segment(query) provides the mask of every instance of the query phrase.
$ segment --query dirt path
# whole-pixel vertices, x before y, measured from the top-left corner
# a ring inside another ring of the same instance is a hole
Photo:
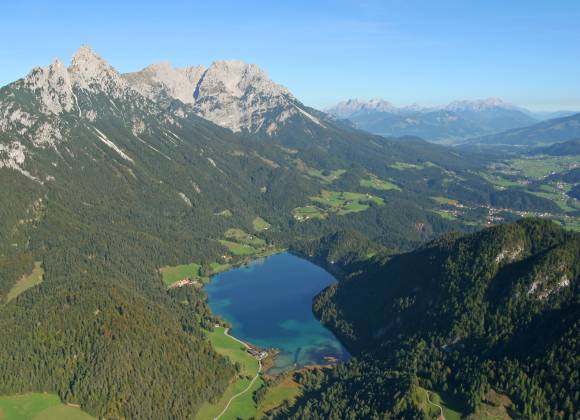
[[[440,412],[440,417],[439,415],[438,419],[445,420],[445,418],[443,412],[443,408],[439,405],[435,403],[432,402],[430,398],[430,392],[428,391],[426,391],[428,403],[439,408]]]
[[[221,413],[214,418],[214,420],[217,420],[225,414],[231,404],[235,399],[249,391],[255,382],[259,377],[260,373],[262,369],[262,365],[260,360],[258,360],[259,368],[256,374],[246,388],[233,396],[229,400],[224,408]],[[242,344],[247,348],[251,347],[245,342],[234,337],[229,334],[229,327],[224,330],[225,335]]]

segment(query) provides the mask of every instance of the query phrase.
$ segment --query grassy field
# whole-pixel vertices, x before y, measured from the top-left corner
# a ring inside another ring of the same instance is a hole
[[[262,239],[255,236],[247,233],[241,229],[233,228],[226,231],[224,236],[228,239],[235,241],[239,243],[251,246],[255,248],[262,248],[266,246],[266,242]]]
[[[513,418],[508,414],[508,409],[512,404],[511,400],[507,396],[497,393],[493,390],[490,390],[486,395],[481,403],[473,414],[472,416],[473,420],[510,420]]]
[[[258,361],[247,353],[245,348],[242,344],[231,338],[225,335],[225,329],[222,327],[216,327],[213,332],[208,332],[209,338],[215,350],[219,353],[230,358],[231,361],[240,365],[241,369],[240,374],[233,383],[229,386],[224,394],[216,404],[204,404],[201,408],[196,417],[200,420],[212,419],[221,412],[231,397],[245,389],[256,374],[258,370]],[[234,420],[238,418],[247,419],[256,415],[257,409],[256,405],[252,398],[255,390],[262,386],[263,382],[261,378],[254,383],[251,390],[234,400],[227,411],[221,419]]]
[[[227,240],[219,240],[220,243],[227,248],[228,248],[229,252],[235,256],[246,256],[256,254],[257,250],[250,245],[242,244],[235,242]]]
[[[364,179],[360,180],[360,187],[370,188],[383,191],[392,190],[401,191],[401,189],[395,184],[391,182],[380,179],[372,174],[368,179]]]
[[[433,212],[437,214],[444,219],[453,221],[457,220],[457,218],[454,214],[449,211],[441,210],[432,210]]]
[[[553,202],[560,207],[561,210],[565,212],[572,212],[576,210],[568,205],[566,198],[562,196],[559,192],[537,191],[529,191],[529,193],[535,195],[539,197],[545,198]]]
[[[310,219],[325,219],[326,215],[325,211],[315,206],[307,206],[303,207],[299,207],[294,209],[292,213],[294,218],[299,221],[304,221]]]
[[[258,216],[253,221],[253,227],[255,231],[261,231],[269,229],[271,225],[266,221],[262,218]]]
[[[464,404],[454,398],[450,395],[430,391],[430,398],[433,403],[440,405],[443,409],[443,413],[446,420],[460,420],[468,411]],[[428,413],[431,418],[436,419],[440,413],[439,409],[428,402],[426,391],[424,388],[416,387],[414,391],[414,400],[420,405],[424,412]]]
[[[580,157],[576,156],[548,157],[544,156],[539,158],[519,159],[514,159],[507,162],[510,167],[528,178],[537,179],[541,179],[553,173],[558,173],[563,172],[571,168],[572,165],[578,164]]]
[[[68,406],[62,403],[57,395],[53,394],[39,393],[30,393],[21,395],[0,397],[0,420],[90,420],[95,418],[80,410],[80,408]]]
[[[189,264],[173,266],[166,266],[159,269],[160,273],[162,274],[163,280],[167,287],[171,286],[173,284],[178,281],[185,279],[183,278],[201,279],[200,275],[200,271],[201,265],[194,263]]]
[[[402,162],[397,162],[388,166],[392,168],[399,170],[421,170],[430,167],[435,167],[436,165],[430,162],[426,162],[421,164],[414,164]]]
[[[512,188],[522,188],[525,186],[517,182],[506,179],[499,175],[482,172],[480,172],[479,175],[488,182],[493,185],[499,189]]]
[[[32,287],[41,283],[43,279],[44,271],[41,265],[41,262],[35,262],[34,265],[33,272],[28,275],[23,276],[22,278],[18,280],[8,293],[6,299],[8,302],[15,298],[22,293]]]
[[[432,200],[439,204],[443,205],[447,205],[457,207],[460,203],[456,200],[445,197],[439,196],[434,196],[429,198],[433,199]]]
[[[309,197],[320,206],[309,206],[294,208],[293,215],[296,220],[301,221],[315,218],[322,219],[326,218],[329,213],[335,213],[339,215],[344,215],[363,211],[368,209],[371,202],[380,205],[384,205],[384,199],[368,194],[349,192],[340,192],[323,190],[320,196]]]
[[[224,264],[216,262],[213,262],[209,264],[209,266],[212,273],[212,274],[216,274],[225,271],[229,270],[231,268],[231,264],[226,263]]]
[[[291,405],[301,393],[300,385],[292,379],[292,374],[287,374],[280,382],[270,388],[269,389],[264,399],[260,404],[258,408],[258,414],[257,418],[261,418],[266,412],[280,406],[284,401],[288,401]]]
[[[342,169],[333,170],[333,171],[322,170],[311,168],[307,168],[306,171],[309,176],[313,177],[318,179],[324,183],[329,184],[335,181],[341,177],[347,171]]]

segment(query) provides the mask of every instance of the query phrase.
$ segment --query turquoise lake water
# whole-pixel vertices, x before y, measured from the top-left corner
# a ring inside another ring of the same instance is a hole
[[[282,253],[256,261],[245,267],[237,268],[215,276],[205,288],[208,294],[210,306],[213,313],[231,322],[233,335],[262,348],[276,348],[281,351],[271,372],[276,373],[295,367],[316,363],[324,363],[324,357],[331,356],[343,361],[350,357],[347,351],[328,329],[322,326],[312,313],[312,298],[335,280],[328,272],[306,260],[287,253]]]

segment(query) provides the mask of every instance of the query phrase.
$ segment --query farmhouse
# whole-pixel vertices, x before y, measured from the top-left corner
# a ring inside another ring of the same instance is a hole
[[[251,347],[247,349],[247,352],[255,358],[259,360],[261,360],[268,356],[267,352],[258,350],[258,349]]]

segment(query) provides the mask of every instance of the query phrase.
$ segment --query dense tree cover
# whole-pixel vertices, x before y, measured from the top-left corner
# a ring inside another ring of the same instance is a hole
[[[234,367],[212,350],[202,331],[214,323],[202,292],[193,288],[166,291],[157,269],[161,266],[195,262],[205,267],[228,252],[219,242],[227,228],[241,228],[251,233],[253,219],[262,215],[272,226],[260,234],[269,242],[349,271],[361,270],[369,275],[380,268],[393,250],[409,250],[445,231],[468,228],[431,213],[431,195],[446,195],[467,203],[490,204],[496,191],[476,173],[484,167],[482,159],[411,138],[395,140],[369,135],[327,120],[321,126],[302,118],[272,136],[237,135],[192,115],[184,104],[171,102],[162,107],[131,91],[111,96],[98,89],[75,91],[79,110],[56,116],[39,112],[42,106],[38,96],[20,81],[0,89],[0,98],[10,98],[34,118],[31,131],[49,122],[62,133],[62,142],[38,144],[22,130],[0,131],[0,144],[20,141],[27,152],[20,172],[0,167],[0,393],[35,391],[57,392],[64,401],[78,402],[90,413],[107,418],[192,418],[203,401],[216,401],[234,374]],[[292,209],[304,205],[322,190],[369,192],[359,182],[371,174],[398,185],[400,190],[372,191],[386,203],[355,214],[300,223],[292,218]],[[8,303],[5,295],[21,276],[30,271],[34,261],[41,261],[45,280]],[[347,171],[331,184],[310,175],[307,168]],[[362,383],[364,369],[350,364],[343,373],[355,384]],[[396,414],[412,408],[379,406],[368,415],[384,409]],[[327,379],[335,382],[336,396],[348,392],[330,372]],[[545,199],[538,198],[521,205],[543,208]],[[378,373],[368,392],[373,394],[382,382]],[[313,410],[321,415],[328,410],[323,405]]]
[[[531,154],[544,154],[553,156],[580,155],[580,139],[576,139],[563,142],[553,144],[549,146],[543,147],[539,147],[532,150]]]
[[[549,221],[523,220],[514,224],[499,226],[469,235],[448,234],[410,253],[370,260],[364,270],[348,276],[319,295],[315,301],[315,312],[348,346],[355,355],[380,361],[390,367],[385,371],[416,376],[424,387],[452,391],[474,410],[490,388],[508,394],[515,404],[515,410],[526,418],[549,418],[576,419],[580,413],[580,370],[579,349],[580,301],[578,281],[580,274],[580,235],[567,232]],[[310,406],[320,394],[305,399],[296,410]],[[333,402],[339,405],[342,397]]]
[[[356,359],[351,362],[332,369],[321,369],[307,370],[298,374],[298,380],[303,388],[303,392],[297,403],[290,407],[283,407],[274,414],[274,418],[281,419],[330,419],[334,420],[351,419],[388,419],[392,418],[417,419],[424,419],[424,414],[412,398],[414,381],[412,376],[389,370],[383,363],[369,359]]]

